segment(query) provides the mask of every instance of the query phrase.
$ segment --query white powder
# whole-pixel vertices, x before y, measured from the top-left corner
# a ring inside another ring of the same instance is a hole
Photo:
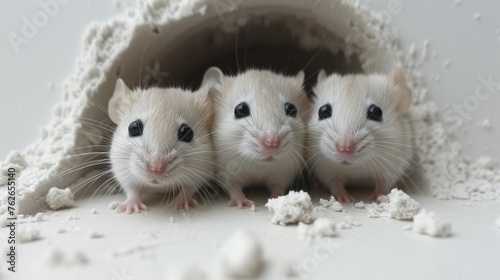
[[[429,235],[435,237],[447,237],[451,235],[451,224],[437,219],[434,212],[427,212],[426,209],[422,209],[422,211],[414,216],[413,221],[413,231],[417,232],[417,233]]]
[[[480,21],[482,19],[482,15],[479,13],[475,13],[477,14],[474,14],[473,18],[477,21]]]
[[[358,227],[362,225],[361,222],[350,216],[346,216],[345,215],[344,220],[337,224],[336,228],[339,230],[344,229],[350,229],[353,227]]]
[[[45,220],[45,214],[41,212],[40,212],[33,216],[26,216],[22,215],[18,216],[18,222],[21,224],[26,223],[30,223],[41,222]]]
[[[446,60],[443,62],[443,66],[446,68],[450,68],[449,67],[451,63],[451,61],[450,60]]]
[[[491,123],[490,119],[485,119],[477,124],[479,125],[477,126],[487,129],[491,129],[492,125],[491,127]]]
[[[313,205],[310,197],[308,193],[301,190],[300,192],[290,191],[287,195],[269,199],[266,205],[270,212],[274,212],[271,222],[275,224],[283,225],[300,222],[309,223],[311,219],[311,214],[313,209]]]
[[[40,239],[40,230],[33,228],[29,226],[21,226],[23,227],[19,227],[17,234],[17,241],[21,243],[25,243],[33,241]]]
[[[327,210],[329,210],[337,212],[344,212],[344,208],[342,204],[336,200],[332,195],[329,200],[324,199],[320,198],[319,202],[320,206],[315,207],[314,210],[316,212],[323,212]]]
[[[101,232],[94,230],[93,230],[89,232],[88,237],[91,239],[101,238],[104,237],[104,234]]]
[[[75,213],[71,214],[69,217],[68,215],[68,220],[78,220],[79,218],[77,214]]]
[[[98,214],[98,212],[96,208],[92,208],[90,212],[92,214]]]
[[[496,226],[500,228],[500,215],[499,217],[496,221]]]
[[[66,267],[73,265],[82,265],[88,263],[88,258],[83,252],[79,251],[75,251],[73,258],[69,257],[66,253],[61,250],[57,248],[53,248],[51,247],[46,254],[44,261],[46,265],[57,267],[57,266]]]
[[[353,205],[354,208],[359,209],[365,209],[366,207],[365,203],[361,201],[362,202],[358,202]]]
[[[52,187],[49,191],[46,197],[46,201],[50,208],[54,210],[55,210],[66,207],[70,207],[74,206],[75,202],[74,201],[74,195],[71,189],[68,188],[64,189],[60,189],[56,187]]]
[[[250,212],[251,210],[254,214],[256,211],[256,205],[254,204],[253,203],[250,209]]]
[[[120,202],[116,201],[114,201],[110,203],[108,207],[109,207],[110,210],[116,210],[120,204]]]
[[[178,264],[171,267],[167,269],[166,275],[164,279],[167,280],[208,280],[207,272],[201,267],[195,263],[181,263],[183,264]]]
[[[241,230],[236,232],[224,243],[220,249],[219,256],[217,259],[218,266],[224,275],[231,278],[256,278],[261,272],[264,263],[263,258],[263,248],[257,239],[250,233],[242,230]]]
[[[316,239],[328,237],[332,237],[336,236],[336,223],[332,219],[326,218],[318,218],[311,224],[307,224],[299,222],[298,227],[298,234],[300,239],[308,243],[309,243]]]
[[[175,222],[175,218],[174,217],[170,217],[170,223],[174,223]]]
[[[405,193],[403,191],[396,189],[392,189],[390,194],[386,197],[382,196],[377,199],[381,202],[379,204],[375,203],[367,204],[366,207],[369,217],[373,218],[384,217],[389,217],[394,219],[403,220],[411,220],[416,213],[417,215],[419,208],[419,204]]]

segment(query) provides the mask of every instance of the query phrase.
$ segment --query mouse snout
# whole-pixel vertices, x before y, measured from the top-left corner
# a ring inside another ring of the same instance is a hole
[[[164,172],[166,170],[167,164],[165,161],[161,160],[152,160],[154,161],[150,161],[147,165],[149,173],[150,172],[156,174],[160,174]]]
[[[345,140],[339,141],[335,143],[335,147],[338,152],[342,154],[351,154],[355,152],[357,143],[353,140],[352,139],[349,139]]]
[[[273,135],[271,136],[266,136],[261,139],[261,143],[264,148],[273,150],[279,148],[279,147],[281,143],[281,139],[277,135]]]

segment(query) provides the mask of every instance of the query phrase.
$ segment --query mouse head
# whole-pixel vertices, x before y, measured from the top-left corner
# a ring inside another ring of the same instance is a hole
[[[269,71],[251,70],[234,77],[225,76],[218,68],[213,67],[205,73],[203,84],[211,87],[213,92],[214,105],[216,109],[215,134],[216,140],[215,145],[228,152],[240,155],[241,157],[265,162],[271,162],[275,160],[294,153],[298,155],[303,150],[305,134],[305,125],[309,108],[309,101],[303,89],[304,73],[300,72],[294,77],[285,77]]]
[[[402,136],[400,116],[406,112],[411,102],[411,92],[406,83],[402,69],[396,68],[388,75],[353,75],[341,76],[334,74],[328,77],[321,71],[318,77],[318,83],[315,88],[316,99],[313,106],[309,132],[315,146],[322,153],[338,163],[346,165],[355,164],[373,157],[377,154],[377,146],[398,145],[397,139]]]
[[[111,154],[115,161],[121,163],[118,168],[123,168],[130,177],[130,180],[137,180],[141,183],[154,186],[159,185],[164,186],[166,182],[184,181],[192,177],[190,180],[196,180],[192,169],[200,168],[200,172],[204,172],[202,168],[208,164],[203,162],[210,154],[211,148],[208,134],[211,114],[211,104],[207,95],[209,89],[203,88],[194,93],[176,88],[155,88],[130,90],[121,79],[117,79],[114,93],[108,104],[108,112],[111,119],[117,126],[113,139]]]

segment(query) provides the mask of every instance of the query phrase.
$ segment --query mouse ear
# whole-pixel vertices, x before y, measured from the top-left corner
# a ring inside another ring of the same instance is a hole
[[[212,88],[216,86],[217,85],[222,85],[224,77],[224,75],[220,69],[216,67],[211,67],[205,72],[202,83],[202,87],[206,86],[210,88]]]
[[[122,112],[122,108],[123,98],[130,95],[131,91],[123,81],[120,77],[116,82],[114,91],[113,95],[109,101],[108,106],[108,113],[111,120],[116,124],[118,124],[121,118]]]
[[[317,83],[322,82],[326,79],[326,73],[324,69],[321,69],[318,75],[317,79]]]
[[[411,104],[412,95],[411,90],[408,86],[406,82],[404,74],[401,68],[397,67],[390,72],[389,77],[389,88],[388,90],[391,96],[391,100],[394,104],[396,112],[403,114],[408,109]]]
[[[305,76],[304,71],[300,71],[294,78],[295,82],[300,86],[302,87],[304,83]]]

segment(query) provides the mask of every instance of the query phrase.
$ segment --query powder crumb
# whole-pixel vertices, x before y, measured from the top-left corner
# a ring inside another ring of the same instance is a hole
[[[308,193],[301,190],[300,192],[290,191],[287,195],[269,199],[265,206],[269,209],[270,212],[275,212],[271,220],[271,223],[278,224],[283,226],[287,224],[300,222],[309,223],[311,219],[311,214],[313,209],[313,205],[310,197]]]
[[[477,124],[479,125],[477,126],[487,129],[491,129],[492,126],[491,123],[490,119],[485,119]]]
[[[86,264],[89,262],[89,258],[84,253],[80,251],[76,251],[74,255],[74,263],[79,264],[81,265]]]
[[[60,250],[55,248],[50,248],[47,254],[46,253],[45,261],[44,261],[47,265],[54,266],[58,266],[66,262],[66,257],[64,253]]]
[[[253,203],[250,209],[250,212],[251,210],[254,214],[256,211],[256,205],[254,204]]]
[[[28,226],[24,227],[20,227],[17,233],[17,241],[19,241],[21,243],[25,243],[38,240],[40,239],[40,230],[32,228]]]
[[[366,207],[365,203],[361,201],[356,203],[353,205],[354,208],[359,209],[365,209]]]
[[[110,210],[116,210],[120,204],[118,201],[114,201],[110,203],[108,207],[109,207]]]
[[[344,208],[342,204],[336,200],[332,195],[329,200],[324,199],[320,198],[319,202],[320,206],[315,207],[314,210],[316,212],[324,212],[327,210],[331,210],[337,212],[344,212]]]
[[[61,208],[70,207],[74,206],[75,202],[74,201],[74,195],[71,189],[68,188],[64,189],[60,189],[56,187],[52,187],[49,191],[46,197],[46,201],[47,203],[51,209],[56,210]]]
[[[450,60],[446,60],[443,62],[443,66],[446,68],[449,68],[451,64],[451,61]]]
[[[343,221],[339,223],[338,223],[336,228],[339,230],[344,229],[350,229],[354,227],[358,227],[362,225],[361,222],[350,216],[345,216]]]
[[[422,211],[414,216],[413,221],[413,231],[422,234],[424,234],[435,237],[447,237],[451,235],[451,224],[437,219],[434,212],[429,212],[425,210],[427,209],[422,209]]]
[[[183,264],[178,264],[168,268],[164,279],[167,280],[204,280],[208,279],[207,273],[199,264],[193,263],[181,263]]]
[[[48,82],[47,85],[48,88],[52,90],[55,89],[55,84],[51,82]]]
[[[98,214],[98,212],[96,208],[92,208],[90,212],[92,214]]]
[[[366,207],[368,214],[369,218],[387,217],[399,220],[411,220],[416,213],[417,215],[419,208],[419,204],[405,193],[403,191],[396,189],[392,189],[387,197],[381,196],[377,199],[380,203],[379,204],[375,203],[367,204]]]
[[[496,222],[496,226],[500,228],[500,215],[499,217],[496,221],[495,224]]]
[[[57,229],[56,232],[57,233],[66,233],[67,232],[67,228],[63,227],[61,227]]]
[[[455,0],[453,4],[453,8],[454,7],[458,6],[462,4],[462,0]]]
[[[219,268],[224,275],[231,278],[257,278],[261,272],[264,263],[263,258],[263,248],[256,238],[250,233],[243,230],[239,230],[232,235],[221,247],[217,261]]]
[[[298,230],[299,238],[307,243],[310,243],[315,240],[320,238],[331,237],[336,236],[336,223],[332,219],[324,218],[318,218],[311,224],[307,224],[299,222],[298,226]]]
[[[75,213],[72,214],[68,216],[68,220],[78,220],[79,218],[77,214]]]
[[[480,21],[482,19],[482,15],[479,13],[475,13],[477,14],[474,14],[473,18],[477,21]]]
[[[89,232],[88,237],[91,239],[101,238],[105,236],[104,235],[103,233],[98,231],[93,230]]]
[[[174,217],[170,217],[170,223],[174,223],[175,222],[175,218]]]

